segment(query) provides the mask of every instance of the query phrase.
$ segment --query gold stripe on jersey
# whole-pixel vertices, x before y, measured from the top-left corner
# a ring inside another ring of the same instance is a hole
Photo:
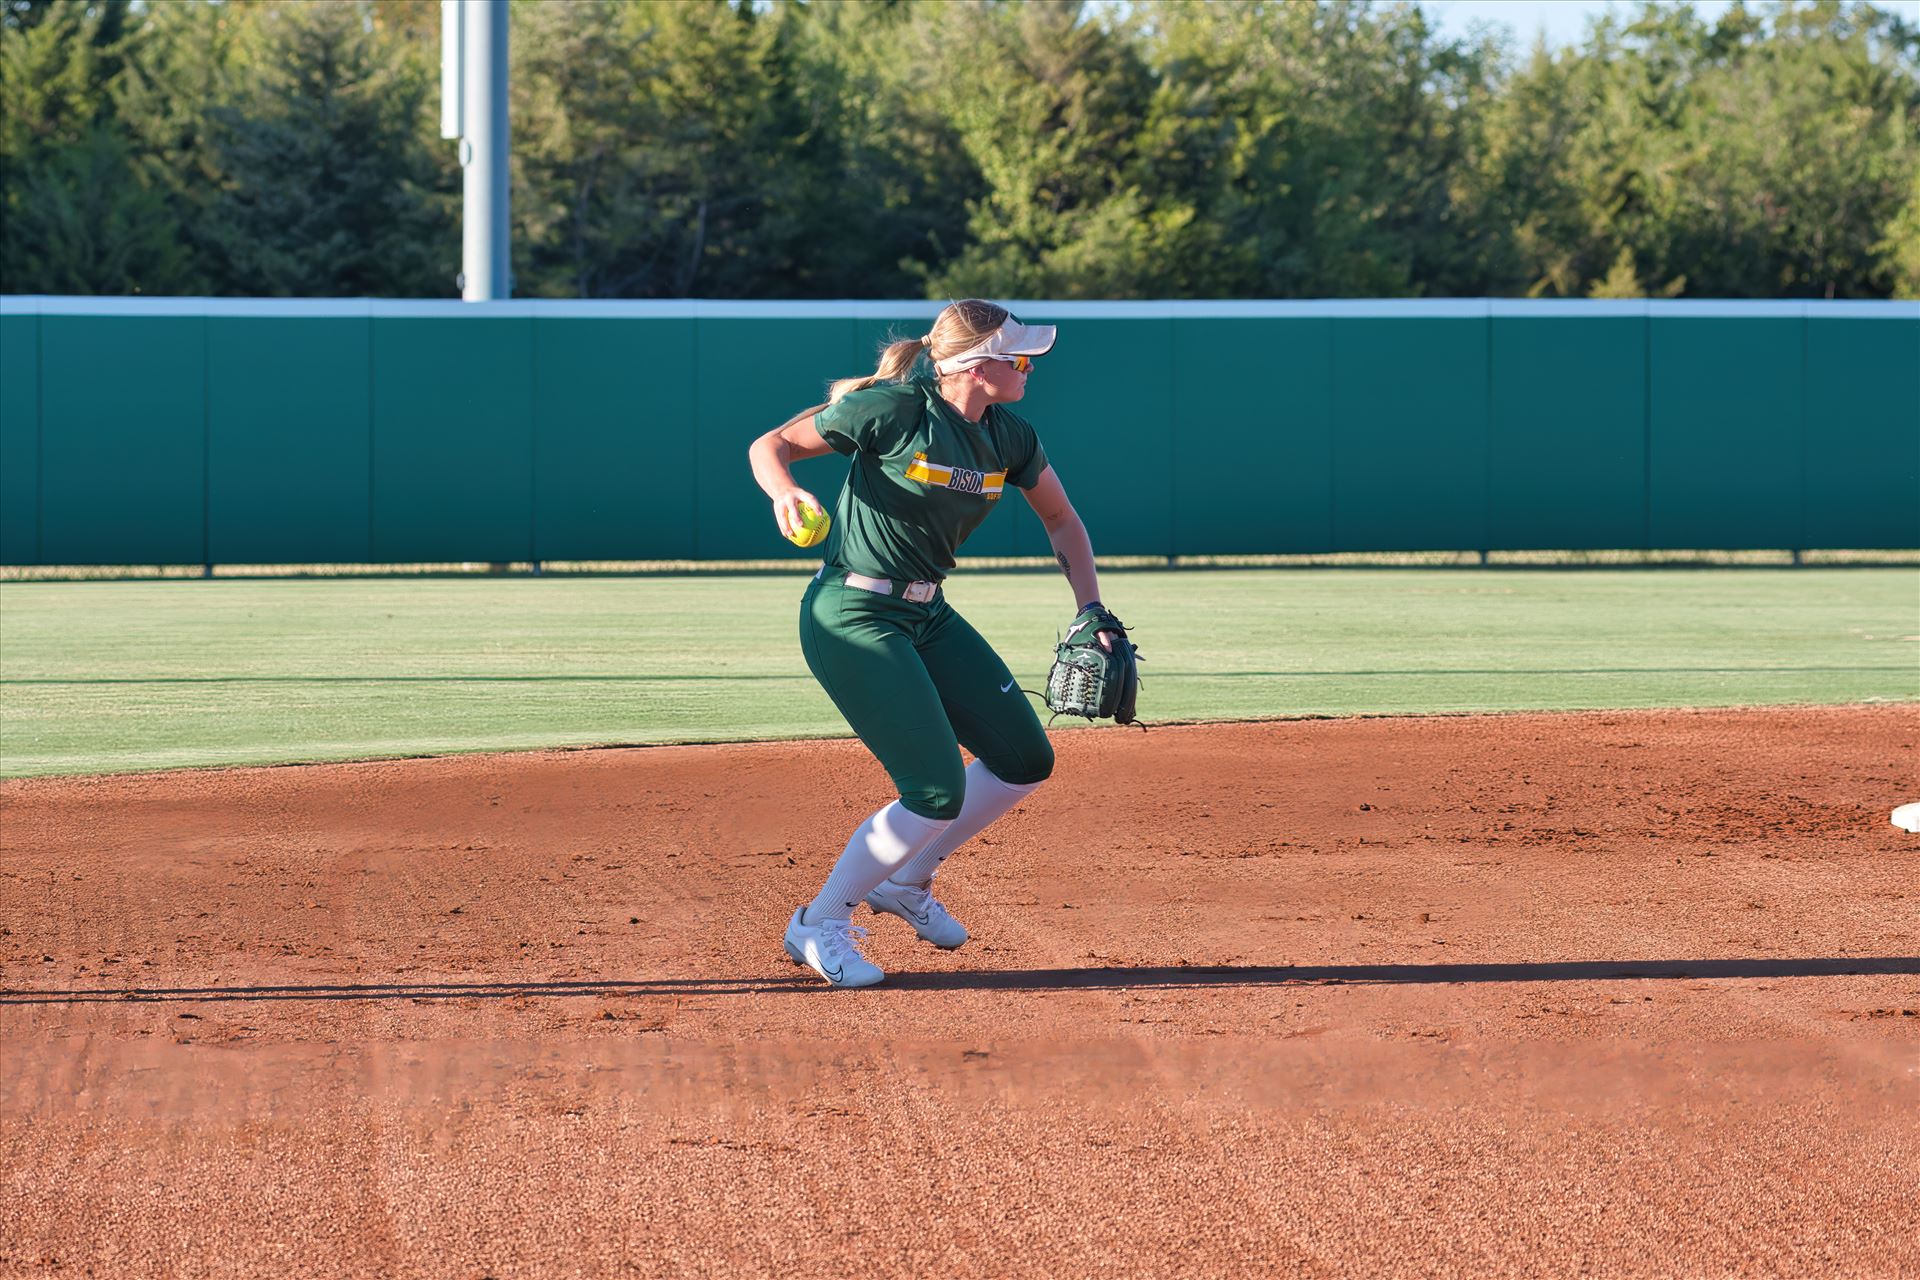
[[[917,452],[905,472],[907,478],[937,487],[978,494],[990,500],[997,500],[1002,494],[1006,472],[1000,471],[987,473],[929,462],[924,452]]]

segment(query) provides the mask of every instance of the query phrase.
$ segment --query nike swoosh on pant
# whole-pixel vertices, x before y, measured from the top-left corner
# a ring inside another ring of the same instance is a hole
[[[1010,679],[1006,684],[1000,687],[1000,691],[1004,693],[1012,688],[1014,681]]]

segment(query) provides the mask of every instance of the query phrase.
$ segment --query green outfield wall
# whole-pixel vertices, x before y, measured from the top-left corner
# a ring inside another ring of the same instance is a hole
[[[1016,303],[1023,320],[1060,325],[1059,347],[1039,364],[1023,405],[1104,555],[1188,555],[1417,550],[1920,548],[1920,303],[1466,301]],[[809,558],[779,539],[744,459],[750,439],[822,396],[827,379],[870,371],[884,339],[924,332],[938,303],[452,302],[0,298],[0,564],[288,563]],[[1047,555],[1039,521],[1016,499],[974,535],[969,555]],[[825,496],[838,488],[846,463],[832,457],[800,464],[799,479]]]

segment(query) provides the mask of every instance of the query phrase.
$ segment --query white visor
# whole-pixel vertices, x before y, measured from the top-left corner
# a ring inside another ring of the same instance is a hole
[[[935,363],[936,371],[943,376],[967,370],[991,359],[1020,355],[1037,356],[1046,354],[1056,342],[1056,327],[1048,325],[1024,325],[1009,314],[1009,318],[984,341],[964,352]]]

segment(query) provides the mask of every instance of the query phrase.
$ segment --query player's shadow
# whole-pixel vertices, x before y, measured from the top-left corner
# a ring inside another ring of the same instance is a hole
[[[896,972],[873,995],[894,991],[1046,991],[1486,983],[1653,981],[1920,975],[1920,957],[1817,957],[1811,958],[1283,966],[1182,966]],[[796,971],[748,978],[666,978],[623,981],[430,982],[253,986],[0,990],[0,1005],[289,1001],[428,1001],[493,999],[523,1000],[592,997],[640,998],[824,992],[828,988],[810,973]]]
[[[891,974],[887,985],[910,990],[1044,990],[1232,987],[1239,986],[1370,985],[1773,978],[1900,975],[1920,975],[1920,957],[1845,957],[1776,959],[1749,958],[1706,960],[1267,966],[1185,966]]]

